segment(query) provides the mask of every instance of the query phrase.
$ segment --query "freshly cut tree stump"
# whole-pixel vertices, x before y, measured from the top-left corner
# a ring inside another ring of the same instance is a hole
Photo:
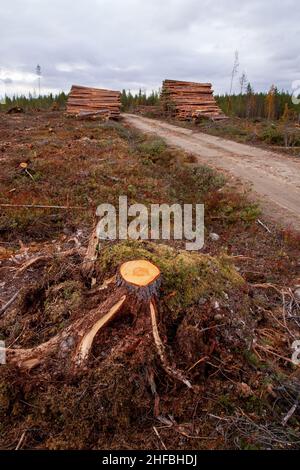
[[[175,366],[171,366],[167,358],[164,345],[160,337],[157,320],[157,300],[159,296],[159,289],[161,278],[161,273],[157,266],[146,260],[140,260],[127,261],[120,266],[114,283],[111,287],[111,294],[99,306],[75,321],[47,342],[29,349],[5,349],[7,362],[23,369],[30,370],[48,361],[52,360],[54,364],[73,374],[80,370],[87,364],[95,337],[99,331],[123,312],[130,312],[135,318],[139,318],[139,325],[138,336],[143,330],[148,341],[150,337],[148,327],[152,333],[153,342],[165,372],[174,379],[180,381],[190,388],[191,384]]]
[[[132,260],[134,261],[129,261],[121,265],[117,274],[117,285],[125,287],[129,293],[132,293],[135,297],[141,301],[149,301],[153,298],[157,298],[161,281],[161,273],[157,266],[146,260]]]
[[[155,265],[150,262],[146,260],[136,260],[132,261],[129,261],[121,265],[120,270],[120,274],[126,283],[132,284],[138,287],[143,287],[147,286],[156,280],[160,275],[160,271]]]

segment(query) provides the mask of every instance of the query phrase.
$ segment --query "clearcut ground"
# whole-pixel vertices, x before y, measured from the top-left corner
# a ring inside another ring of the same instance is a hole
[[[242,183],[251,186],[254,197],[258,199],[265,215],[271,218],[278,224],[287,226],[292,225],[295,229],[300,229],[300,160],[296,157],[292,157],[261,149],[253,146],[242,144],[229,140],[173,125],[163,121],[155,120],[131,114],[123,114],[125,122],[146,133],[153,133],[163,138],[170,145],[179,147],[194,154],[198,160],[199,164],[206,164],[239,179]]]

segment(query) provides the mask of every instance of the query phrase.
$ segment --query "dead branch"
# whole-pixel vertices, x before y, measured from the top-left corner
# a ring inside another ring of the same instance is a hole
[[[1,203],[0,206],[1,207],[9,207],[16,208],[14,207],[25,208],[36,208],[59,209],[75,209],[82,210],[82,209],[86,210],[88,209],[87,207],[79,206],[68,206],[50,205],[46,205],[26,204],[5,204]]]
[[[153,429],[155,433],[159,439],[164,450],[167,450],[167,448],[164,443],[159,433],[158,432],[157,428],[154,426],[153,425]]]
[[[287,425],[285,424],[287,424],[289,420],[295,412],[297,408],[299,403],[295,403],[284,417],[282,420],[282,425],[285,426]]]
[[[58,252],[50,255],[43,255],[37,256],[28,261],[22,266],[18,270],[16,274],[16,275],[21,273],[36,263],[42,261],[48,261],[56,257],[62,258],[70,256],[79,252],[80,252],[80,247],[78,248],[74,248],[67,250],[63,252]]]
[[[22,434],[15,449],[15,450],[19,450],[21,447],[24,441],[26,433],[26,429]]]
[[[91,277],[94,270],[96,260],[98,255],[97,248],[99,241],[97,234],[96,227],[98,226],[95,226],[92,232],[92,234],[89,240],[88,246],[83,262],[81,270],[82,276],[85,278],[89,278]]]
[[[21,289],[17,291],[9,300],[2,308],[1,306],[0,313],[0,318],[10,306],[15,301],[19,294],[21,290]]]
[[[271,288],[275,290],[281,295],[282,295],[282,291],[276,286],[272,284],[268,283],[259,283],[255,284],[251,284],[250,283],[251,287],[258,288],[267,289]]]
[[[292,360],[281,355],[277,353],[276,353],[270,349],[263,346],[259,344],[256,344],[255,347],[260,349],[267,353],[268,353],[277,357],[292,364],[294,364]]]
[[[259,219],[257,219],[257,223],[263,227],[267,232],[271,234],[272,233],[270,229]]]

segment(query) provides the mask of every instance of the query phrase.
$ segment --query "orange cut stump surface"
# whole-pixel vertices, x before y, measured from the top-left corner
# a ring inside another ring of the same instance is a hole
[[[121,265],[120,269],[120,273],[123,279],[127,282],[135,285],[140,287],[144,287],[150,284],[157,279],[160,275],[160,271],[155,265],[150,262],[146,260],[133,260],[125,263]]]

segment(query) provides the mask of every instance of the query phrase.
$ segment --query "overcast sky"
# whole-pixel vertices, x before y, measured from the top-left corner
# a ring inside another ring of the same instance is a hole
[[[2,91],[4,78],[7,92],[15,91],[27,93],[38,89],[35,71],[36,65],[40,63],[42,70],[42,92],[68,90],[73,83],[115,89],[157,89],[164,78],[212,82],[216,92],[227,92],[230,87],[230,77],[235,50],[239,51],[239,71],[235,81],[235,92],[239,90],[238,78],[244,70],[255,90],[267,90],[273,82],[280,88],[290,90],[292,81],[300,79],[300,0],[223,0],[86,0],[82,1],[68,0],[1,0],[0,55],[0,75]]]

